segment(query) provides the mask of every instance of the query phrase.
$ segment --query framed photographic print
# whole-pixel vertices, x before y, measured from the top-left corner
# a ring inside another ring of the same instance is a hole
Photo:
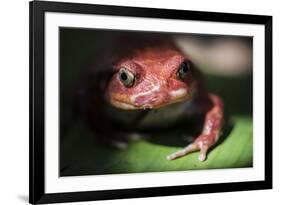
[[[272,188],[272,16],[144,8],[68,3],[32,1],[30,5],[30,203],[34,204],[60,202],[66,202],[174,195],[266,189]]]

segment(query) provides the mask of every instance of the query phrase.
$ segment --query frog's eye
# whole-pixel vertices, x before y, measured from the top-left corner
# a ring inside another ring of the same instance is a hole
[[[190,64],[189,62],[183,62],[179,67],[178,72],[177,70],[177,75],[180,79],[184,80],[182,79],[185,79],[188,74],[188,73],[190,70],[191,65]]]
[[[135,81],[135,75],[131,72],[129,71],[125,68],[121,68],[119,71],[119,78],[122,83],[127,87],[132,87]]]

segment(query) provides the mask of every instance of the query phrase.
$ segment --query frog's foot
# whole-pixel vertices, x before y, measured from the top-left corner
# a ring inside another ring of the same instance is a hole
[[[198,156],[199,161],[203,161],[206,159],[207,153],[207,152],[209,149],[214,143],[214,142],[211,137],[210,137],[207,135],[200,135],[195,141],[184,148],[172,154],[167,156],[167,160],[173,160],[187,155],[188,154],[199,150],[200,151],[199,158]]]

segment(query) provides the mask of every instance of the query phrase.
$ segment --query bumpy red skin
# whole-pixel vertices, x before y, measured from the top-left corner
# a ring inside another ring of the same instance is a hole
[[[193,143],[181,150],[168,156],[167,159],[172,160],[186,155],[191,152],[200,150],[199,160],[204,162],[208,149],[218,141],[222,126],[223,120],[223,103],[220,97],[213,94],[209,94],[205,89],[201,75],[194,65],[192,69],[185,79],[179,79],[177,74],[180,64],[184,61],[189,61],[189,58],[184,55],[175,45],[172,41],[150,41],[146,44],[144,43],[139,47],[135,47],[130,44],[128,46],[123,45],[124,52],[115,58],[113,66],[115,72],[108,85],[106,92],[107,99],[112,105],[126,110],[150,108],[151,109],[156,109],[176,102],[192,100],[196,103],[196,111],[205,113],[205,119],[202,132]],[[129,88],[123,85],[118,76],[118,72],[120,68],[125,68],[132,72],[136,76],[136,80],[133,86]]]
[[[136,109],[143,108],[143,105],[148,105],[152,108],[157,108],[176,102],[179,98],[172,98],[169,94],[169,92],[181,88],[185,89],[187,93],[186,98],[193,94],[196,82],[191,76],[187,76],[187,78],[183,80],[178,80],[177,73],[179,64],[187,58],[172,44],[168,43],[161,43],[157,46],[140,48],[132,50],[132,53],[128,56],[122,56],[122,58],[117,58],[113,65],[115,72],[109,84],[107,92],[108,97],[112,104],[115,102],[122,102],[137,107]],[[118,70],[122,67],[127,69],[136,75],[136,81],[134,86],[129,88],[123,85],[118,78]],[[138,96],[137,94],[148,92],[155,89],[157,86],[160,88],[148,95],[142,95]],[[131,99],[132,96],[137,96],[134,100]]]

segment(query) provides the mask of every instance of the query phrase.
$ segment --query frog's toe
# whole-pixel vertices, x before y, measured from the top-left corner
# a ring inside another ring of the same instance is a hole
[[[204,146],[200,148],[200,153],[198,158],[199,162],[200,160],[201,162],[206,160],[207,150],[208,152],[208,146]]]
[[[172,160],[185,156],[190,153],[195,151],[199,150],[198,146],[194,143],[191,144],[180,150],[167,156],[167,160]]]
[[[206,144],[204,144],[199,140],[187,146],[181,150],[178,151],[167,156],[167,160],[172,160],[185,156],[190,153],[193,152],[198,151],[199,149],[200,153],[198,157],[198,160],[201,161],[201,162],[206,160],[208,150],[210,146]]]

